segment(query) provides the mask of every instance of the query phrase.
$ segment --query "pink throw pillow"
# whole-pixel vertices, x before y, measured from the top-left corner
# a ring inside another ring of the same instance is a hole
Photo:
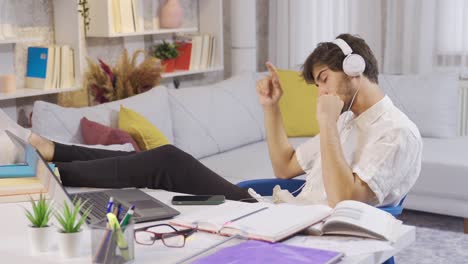
[[[131,143],[133,146],[136,152],[140,152],[140,149],[137,144],[131,136],[127,133],[119,129],[109,127],[89,120],[85,117],[83,117],[80,122],[81,126],[81,131],[85,144],[90,145],[98,145],[96,144],[107,145],[120,144]]]

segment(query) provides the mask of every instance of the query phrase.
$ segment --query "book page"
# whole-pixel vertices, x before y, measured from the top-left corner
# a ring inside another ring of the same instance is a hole
[[[323,233],[330,234],[343,234],[377,238],[393,241],[396,231],[401,225],[401,221],[397,220],[390,214],[378,208],[356,201],[343,201],[337,205],[330,216],[325,223],[322,229]]]
[[[254,203],[232,202],[228,202],[223,204],[207,208],[206,210],[201,210],[192,214],[185,216],[178,217],[171,221],[172,224],[186,226],[195,227],[198,223],[198,228],[201,230],[217,232],[227,223],[235,219],[253,212],[270,205],[262,203]]]
[[[330,214],[331,210],[328,206],[320,205],[306,205],[279,204],[275,205],[271,205],[267,210],[264,210],[226,225],[226,228],[222,230],[221,234],[243,233],[254,239],[259,239],[273,242],[278,241],[284,238],[302,230],[315,223],[319,222]]]

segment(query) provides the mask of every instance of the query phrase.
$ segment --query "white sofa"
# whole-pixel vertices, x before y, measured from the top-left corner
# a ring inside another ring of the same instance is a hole
[[[84,116],[91,120],[115,127],[117,123],[117,112],[121,104],[140,113],[162,130],[172,144],[191,154],[207,166],[233,183],[250,179],[270,178],[274,177],[269,158],[265,135],[263,113],[258,101],[255,90],[255,82],[263,74],[253,73],[234,77],[216,84],[175,90],[160,86],[142,94],[122,100],[97,106],[77,109],[60,107],[46,102],[36,102],[33,111],[33,131],[49,138],[63,142],[75,143],[83,143],[79,127],[79,120]],[[404,206],[407,208],[468,218],[468,193],[465,189],[468,183],[468,138],[457,138],[458,126],[458,82],[456,76],[452,74],[417,76],[380,76],[380,84],[397,105],[418,125],[424,138],[424,150],[421,176],[407,198]],[[292,145],[297,146],[308,138],[290,138]]]

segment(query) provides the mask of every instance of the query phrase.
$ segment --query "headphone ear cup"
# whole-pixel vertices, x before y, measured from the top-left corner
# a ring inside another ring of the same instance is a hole
[[[343,61],[343,70],[348,76],[355,77],[361,75],[365,70],[365,62],[363,58],[358,54],[351,54],[347,56],[346,56],[344,60]]]

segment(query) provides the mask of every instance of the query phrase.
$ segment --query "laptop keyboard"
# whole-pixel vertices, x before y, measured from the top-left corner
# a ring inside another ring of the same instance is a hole
[[[78,193],[70,195],[73,200],[80,198],[84,201],[88,201],[83,207],[81,211],[82,213],[86,210],[92,205],[92,208],[90,214],[93,218],[101,220],[106,219],[107,207],[110,197],[107,193],[103,192],[86,192],[84,193]],[[122,208],[122,213],[121,218],[127,212],[129,208],[123,204],[121,204],[123,209]],[[134,217],[141,217],[135,211]],[[114,205],[119,202],[114,200]],[[90,217],[88,217],[87,222],[90,222]]]

